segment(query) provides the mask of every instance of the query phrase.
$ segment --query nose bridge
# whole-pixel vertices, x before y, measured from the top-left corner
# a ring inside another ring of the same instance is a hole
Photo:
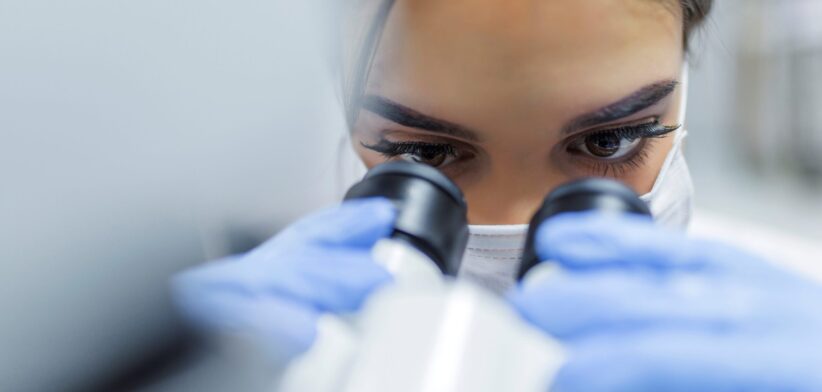
[[[544,161],[517,157],[517,159],[507,159],[494,162],[493,169],[479,181],[474,184],[466,192],[468,206],[469,224],[517,224],[528,223],[548,192],[563,181],[562,174],[551,171],[551,166]]]

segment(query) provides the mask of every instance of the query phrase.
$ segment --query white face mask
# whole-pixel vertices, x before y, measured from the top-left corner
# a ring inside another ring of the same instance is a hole
[[[693,209],[693,184],[687,164],[682,151],[682,144],[687,134],[686,130],[682,129],[677,131],[672,148],[665,161],[650,192],[640,197],[649,207],[656,223],[665,227],[686,230],[689,224]]]
[[[458,274],[459,278],[466,278],[497,293],[502,294],[514,285],[519,267],[528,229],[528,224],[518,225],[469,225],[469,238]]]

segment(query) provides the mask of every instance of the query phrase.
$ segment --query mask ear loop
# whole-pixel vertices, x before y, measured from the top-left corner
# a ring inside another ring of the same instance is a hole
[[[670,165],[671,156],[675,150],[679,148],[686,136],[688,136],[688,132],[685,126],[685,121],[688,110],[688,82],[690,67],[686,59],[682,64],[682,76],[680,77],[679,88],[679,113],[676,120],[677,124],[679,127],[674,134],[674,143],[671,149],[672,153],[668,154],[668,158],[663,166],[663,169]]]
[[[687,109],[689,86],[689,64],[687,60],[683,62],[681,73],[679,111],[678,113],[677,124],[680,128],[675,133],[675,137],[672,150],[679,148],[683,140],[687,135],[687,131],[685,125]],[[669,164],[666,160],[664,167]]]
[[[685,126],[688,103],[689,83],[689,64],[687,60],[683,62],[681,74],[679,111],[678,118],[678,124],[680,127],[677,131],[676,137],[674,141],[673,149],[680,149],[684,139],[687,137],[688,133],[686,126]],[[669,165],[670,163],[665,162]]]
[[[689,64],[687,60],[683,64],[681,72],[680,92],[680,100],[679,115],[677,120],[679,125],[684,126],[686,118],[687,107],[689,87]]]

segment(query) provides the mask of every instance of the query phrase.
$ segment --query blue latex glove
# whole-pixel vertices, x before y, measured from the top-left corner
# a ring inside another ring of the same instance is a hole
[[[287,361],[308,349],[315,340],[317,319],[324,312],[341,313],[357,310],[368,295],[377,287],[391,280],[389,273],[373,261],[370,252],[376,241],[390,234],[396,214],[394,206],[386,199],[371,199],[345,202],[340,206],[319,212],[302,219],[259,247],[246,254],[210,263],[182,273],[175,278],[172,284],[176,302],[183,312],[194,324],[208,331],[250,337],[277,363]]]
[[[654,226],[650,219],[637,216],[609,216],[590,213],[571,213],[556,217],[543,224],[537,235],[537,252],[542,260],[555,260],[561,268],[559,274],[515,290],[510,298],[527,320],[562,341],[569,350],[569,361],[559,373],[554,390],[562,391],[822,391],[822,287],[733,248],[716,243],[689,239],[683,233],[670,231]]]

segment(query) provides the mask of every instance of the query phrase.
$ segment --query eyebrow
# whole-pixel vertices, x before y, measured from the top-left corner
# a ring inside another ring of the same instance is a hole
[[[427,115],[381,96],[371,95],[366,95],[363,99],[363,108],[386,119],[401,125],[460,138],[470,141],[477,142],[482,141],[477,132],[458,124]]]
[[[561,129],[563,135],[572,133],[576,130],[610,122],[625,118],[651,107],[670,95],[680,83],[675,80],[665,80],[648,85],[620,100],[594,111],[580,115],[569,122]],[[467,127],[445,120],[439,119],[422,113],[384,97],[375,95],[366,95],[363,99],[363,108],[388,120],[404,126],[460,138],[470,141],[478,142],[482,140],[476,132]]]
[[[573,119],[562,128],[562,134],[568,134],[580,129],[615,121],[630,116],[648,108],[656,104],[671,94],[675,89],[679,82],[675,80],[667,80],[654,83],[646,86],[618,101],[609,105],[588,113],[583,114]]]

